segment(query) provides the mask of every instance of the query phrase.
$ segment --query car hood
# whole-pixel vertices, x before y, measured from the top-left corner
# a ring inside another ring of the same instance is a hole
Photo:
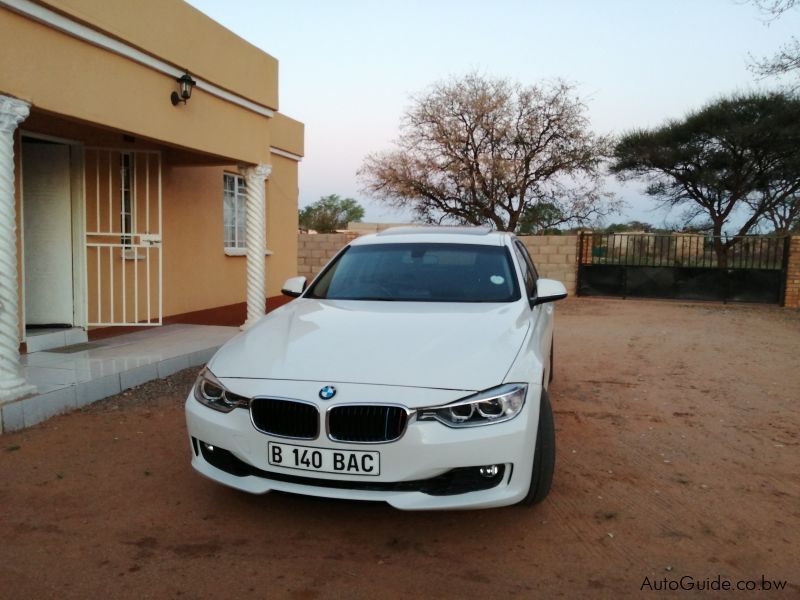
[[[527,305],[521,302],[494,304],[425,303],[319,300],[300,298],[262,318],[254,327],[229,341],[208,364],[217,377],[311,380],[329,383],[344,382],[478,391],[500,384],[514,361],[528,330]]]

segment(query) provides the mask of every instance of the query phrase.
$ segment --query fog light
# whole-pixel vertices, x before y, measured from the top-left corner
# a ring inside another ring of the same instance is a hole
[[[203,446],[209,451],[214,451],[214,446],[210,444],[203,442],[202,441]]]
[[[488,465],[479,467],[479,471],[480,475],[486,478],[491,478],[495,477],[498,473],[499,469],[498,465]]]

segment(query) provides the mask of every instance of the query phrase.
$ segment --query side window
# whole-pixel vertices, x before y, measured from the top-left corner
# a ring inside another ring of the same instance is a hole
[[[532,259],[527,249],[524,244],[517,240],[515,243],[518,247],[520,252],[526,260],[527,263],[533,274],[534,280],[535,282],[539,277],[538,272]]]
[[[535,295],[536,285],[536,279],[530,260],[527,256],[527,251],[523,255],[524,246],[520,249],[521,244],[515,242],[514,249],[518,263],[519,263],[525,286],[527,297],[530,298]]]
[[[238,175],[225,173],[223,177],[224,190],[223,195],[224,246],[227,249],[245,249],[246,209],[246,191],[245,179]]]

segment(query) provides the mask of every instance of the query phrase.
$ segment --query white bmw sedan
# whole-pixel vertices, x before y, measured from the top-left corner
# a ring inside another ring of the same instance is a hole
[[[258,495],[273,490],[317,496],[386,502],[400,509],[482,508],[541,502],[550,491],[555,461],[554,423],[547,390],[552,373],[553,301],[567,297],[562,283],[540,278],[524,245],[511,234],[464,228],[397,228],[356,239],[339,253],[309,286],[301,276],[288,280],[283,292],[297,299],[269,314],[223,346],[202,371],[185,404],[193,467],[211,480]]]

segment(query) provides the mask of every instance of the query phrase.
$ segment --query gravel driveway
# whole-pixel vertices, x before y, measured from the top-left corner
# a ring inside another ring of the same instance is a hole
[[[557,468],[552,495],[536,509],[509,508],[475,512],[401,513],[385,505],[325,500],[277,494],[256,497],[219,487],[191,471],[182,404],[196,372],[185,371],[28,430],[0,436],[0,598],[152,598],[507,597],[619,597],[677,582],[736,581],[789,580],[784,590],[772,590],[768,597],[800,597],[800,313],[772,307],[570,298],[557,306],[555,377],[551,393],[558,432]]]

